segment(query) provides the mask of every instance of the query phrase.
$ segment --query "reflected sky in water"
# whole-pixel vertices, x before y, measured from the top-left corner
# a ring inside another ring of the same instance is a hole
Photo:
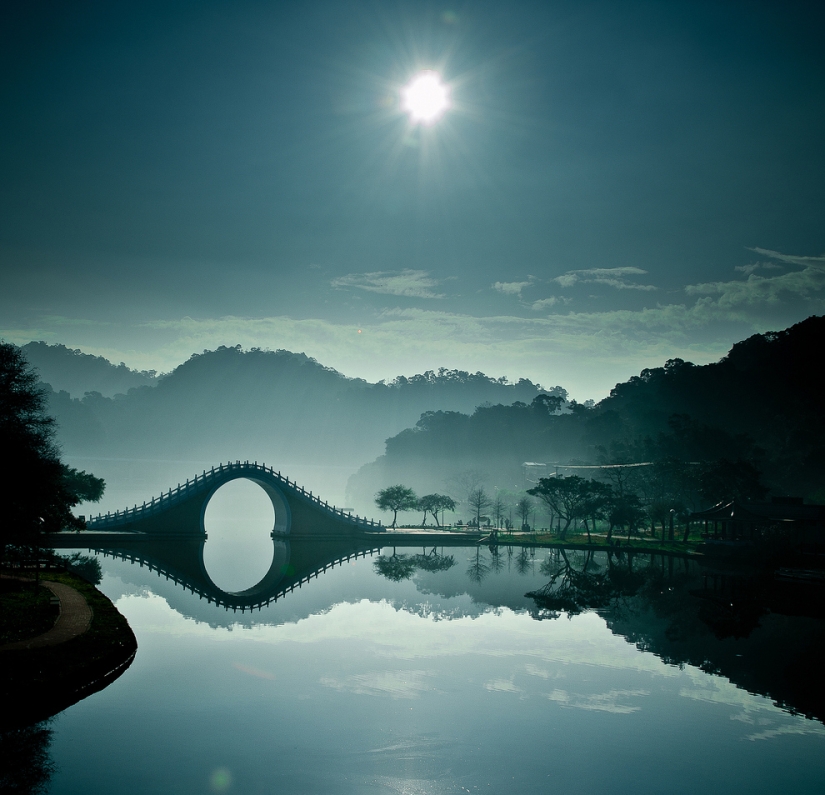
[[[51,792],[437,793],[470,792],[821,792],[825,786],[825,727],[690,665],[670,665],[610,631],[604,618],[594,612],[537,621],[524,594],[548,581],[540,569],[546,551],[502,553],[497,571],[488,549],[444,549],[457,563],[444,571],[417,570],[397,583],[378,573],[374,556],[346,562],[259,612],[236,615],[201,600],[151,572],[121,561],[104,560],[103,589],[130,620],[140,648],[133,666],[109,688],[75,705],[56,719],[52,752],[59,769]],[[473,580],[472,569],[480,560],[489,566],[481,581]],[[421,548],[395,551],[399,554],[424,554]]]
[[[208,538],[203,551],[203,557],[206,570],[214,584],[229,592],[244,590],[258,583],[269,570],[273,557],[271,535],[275,522],[275,515],[270,499],[258,485],[245,479],[228,482],[218,489],[208,502],[204,518],[204,525]]]

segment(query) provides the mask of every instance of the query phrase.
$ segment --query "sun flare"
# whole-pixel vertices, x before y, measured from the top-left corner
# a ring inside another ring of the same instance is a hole
[[[411,121],[419,123],[432,124],[450,107],[449,90],[441,81],[440,76],[434,71],[427,70],[419,73],[402,90],[402,109],[409,113]]]

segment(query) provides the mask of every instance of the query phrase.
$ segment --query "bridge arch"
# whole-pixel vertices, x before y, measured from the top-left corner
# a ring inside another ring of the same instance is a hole
[[[271,502],[275,517],[274,525],[271,531],[274,537],[283,537],[290,533],[292,521],[292,512],[283,492],[279,487],[276,480],[263,471],[227,470],[222,477],[218,477],[205,494],[200,512],[200,529],[205,535],[205,517],[209,503],[216,492],[226,484],[235,480],[245,479],[258,485],[267,495]]]
[[[382,524],[350,513],[328,503],[264,464],[236,461],[214,467],[141,505],[90,518],[87,523],[87,529],[96,531],[133,532],[155,536],[184,535],[203,537],[205,532],[204,518],[209,499],[219,487],[234,479],[245,478],[259,485],[269,496],[276,514],[273,537],[286,537],[296,533],[313,535],[346,532],[380,532],[384,530]]]

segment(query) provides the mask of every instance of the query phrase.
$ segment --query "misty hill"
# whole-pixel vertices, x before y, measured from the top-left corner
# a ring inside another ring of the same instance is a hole
[[[81,397],[87,392],[97,392],[110,397],[136,387],[151,385],[155,382],[156,375],[155,371],[136,371],[128,368],[123,362],[116,366],[103,357],[83,353],[77,349],[71,349],[61,344],[50,345],[45,342],[29,342],[21,348],[29,363],[37,369],[40,380],[49,385],[56,391],[65,391],[74,397]]]
[[[386,438],[413,424],[423,412],[434,410],[469,411],[486,402],[507,403],[528,400],[547,390],[525,379],[513,384],[478,373],[442,369],[384,384],[349,378],[304,355],[283,351],[243,350],[239,347],[223,347],[194,356],[167,375],[157,378],[151,386],[140,386],[112,398],[95,391],[77,399],[65,391],[50,391],[50,409],[59,423],[58,437],[66,455],[205,460],[215,462],[236,458],[265,461],[277,466],[298,462],[345,466],[351,472],[380,453]],[[548,391],[565,399],[565,391],[556,386]]]
[[[681,460],[745,460],[757,465],[775,492],[820,498],[825,497],[825,430],[818,362],[825,340],[825,317],[812,317],[786,330],[753,336],[736,344],[720,362],[699,366],[676,359],[615,386],[608,397],[592,408],[572,404],[570,413],[551,413],[544,401],[480,407],[471,414],[442,411],[423,415],[414,428],[407,429],[387,440],[385,455],[365,466],[350,481],[348,492],[352,503],[364,507],[378,488],[401,481],[421,492],[441,491],[467,471],[484,471],[489,487],[525,488],[524,462],[571,464],[627,463],[675,458]]]

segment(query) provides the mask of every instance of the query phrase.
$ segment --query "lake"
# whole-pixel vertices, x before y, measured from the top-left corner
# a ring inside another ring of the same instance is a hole
[[[264,575],[277,554],[284,577],[262,609],[226,609],[201,586],[169,577],[174,564],[101,553],[101,589],[127,618],[140,645],[132,666],[110,686],[67,709],[52,721],[49,754],[55,766],[50,793],[411,793],[760,793],[825,791],[825,737],[820,653],[824,647],[820,587],[761,577],[685,559],[637,553],[485,546],[449,539],[336,539],[272,541],[271,507],[246,480],[222,488],[208,507],[203,558],[209,581],[228,591],[243,591]]]

